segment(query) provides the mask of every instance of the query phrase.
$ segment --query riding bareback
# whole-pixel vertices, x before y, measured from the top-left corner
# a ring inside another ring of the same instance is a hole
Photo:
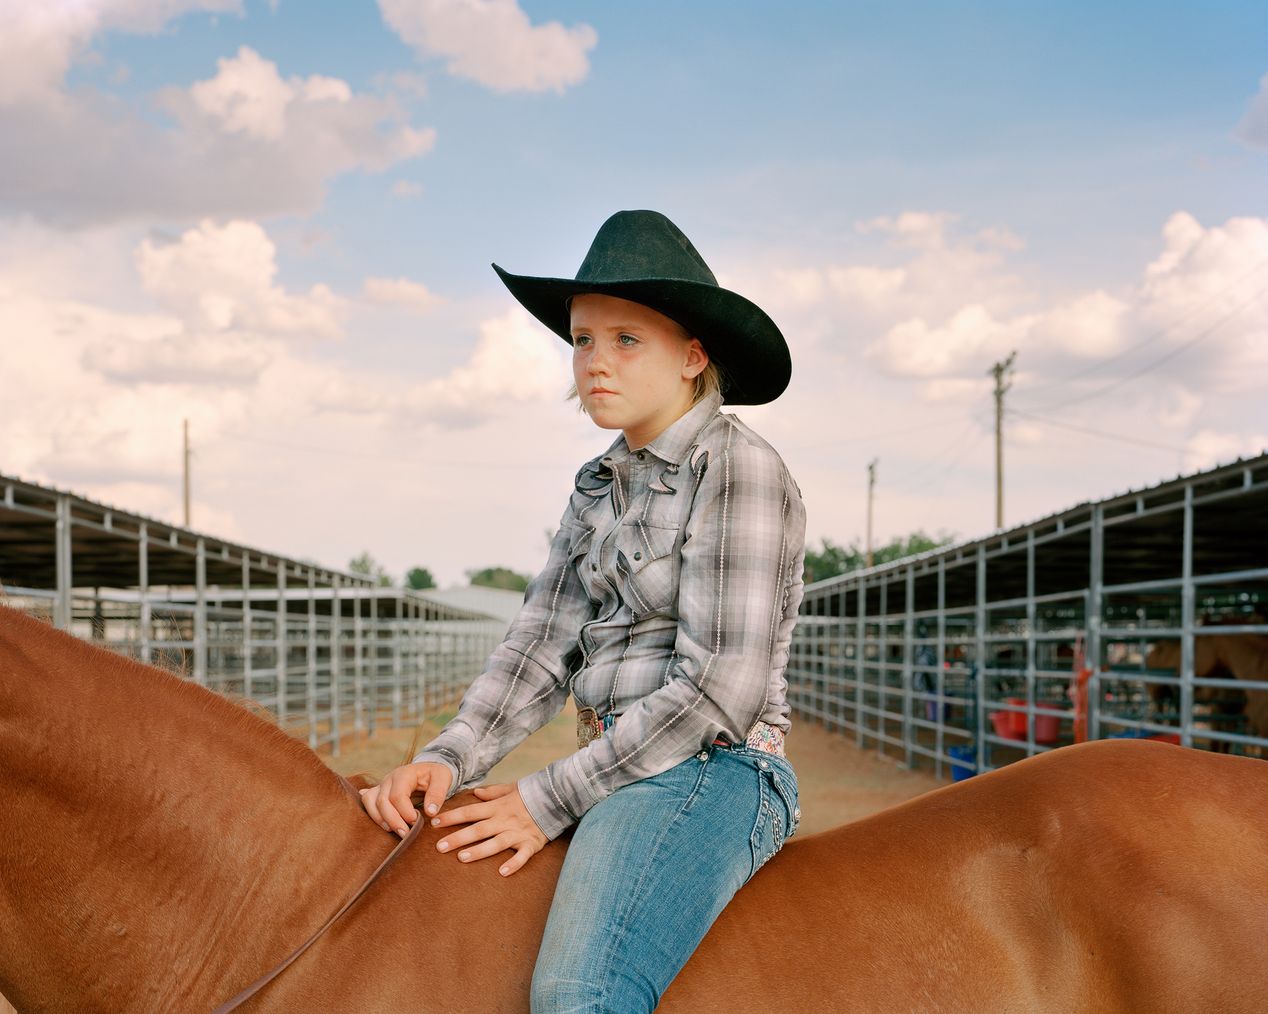
[[[741,889],[662,1000],[663,1012],[696,1011],[725,999],[738,1009],[907,1011],[1268,1010],[1262,950],[1268,928],[1268,763],[1152,743],[1116,741],[1063,748],[939,790],[871,818],[792,842]],[[0,605],[0,992],[25,1012],[209,1011],[280,962],[341,906],[391,850],[395,839],[366,821],[354,790],[306,747],[241,707],[175,676],[99,648]],[[513,878],[501,878],[493,862],[462,864],[435,852],[436,831],[424,828],[412,849],[295,964],[240,1009],[252,1011],[330,1010],[526,1011],[532,967],[567,841],[554,842]]]

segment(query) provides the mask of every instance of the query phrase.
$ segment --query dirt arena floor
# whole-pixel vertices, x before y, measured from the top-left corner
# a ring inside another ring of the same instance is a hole
[[[797,721],[788,742],[789,756],[798,774],[800,803],[803,812],[802,833],[811,833],[864,817],[940,786],[930,772],[904,770],[894,760],[857,749],[853,742],[805,721]],[[489,782],[511,782],[575,750],[575,712],[570,705],[560,716],[525,741],[489,773]],[[326,759],[333,769],[344,775],[362,773],[377,779],[411,756],[415,729],[383,729],[359,741],[345,739],[340,757]],[[417,743],[426,743],[453,714],[439,714],[419,728]]]

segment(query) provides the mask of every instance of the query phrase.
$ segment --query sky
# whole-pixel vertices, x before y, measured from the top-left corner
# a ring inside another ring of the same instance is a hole
[[[757,301],[783,329],[793,355],[793,382],[776,403],[731,410],[779,449],[806,498],[808,542],[848,543],[865,533],[868,462],[876,460],[876,541],[921,529],[969,540],[994,530],[994,363],[1017,351],[1004,419],[1005,526],[1268,449],[1268,7],[1262,3],[767,3],[714,0],[597,3],[518,0],[0,0],[0,471],[180,523],[183,419],[190,420],[194,529],[338,569],[366,550],[396,576],[424,565],[446,586],[487,565],[536,572],[565,506],[577,467],[613,442],[563,398],[571,379],[567,346],[521,310],[491,270],[573,277],[600,223],[617,209],[656,208],[682,227],[726,287]]]

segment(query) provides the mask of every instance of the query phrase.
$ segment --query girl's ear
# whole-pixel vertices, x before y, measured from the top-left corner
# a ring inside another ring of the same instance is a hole
[[[682,375],[684,379],[693,379],[705,369],[709,361],[708,354],[699,340],[695,338],[688,339]]]

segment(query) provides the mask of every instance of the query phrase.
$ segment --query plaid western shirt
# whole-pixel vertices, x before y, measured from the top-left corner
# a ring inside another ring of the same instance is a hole
[[[561,711],[570,691],[579,705],[619,717],[603,737],[518,782],[525,805],[547,838],[554,838],[618,787],[668,770],[720,737],[741,743],[758,720],[789,729],[784,670],[802,592],[805,515],[799,489],[775,449],[734,416],[720,412],[719,396],[704,398],[644,448],[632,452],[621,435],[604,454],[582,466],[544,567],[527,588],[525,602],[501,644],[466,692],[457,716],[413,759],[443,763],[452,768],[454,791],[477,783],[500,758]]]

